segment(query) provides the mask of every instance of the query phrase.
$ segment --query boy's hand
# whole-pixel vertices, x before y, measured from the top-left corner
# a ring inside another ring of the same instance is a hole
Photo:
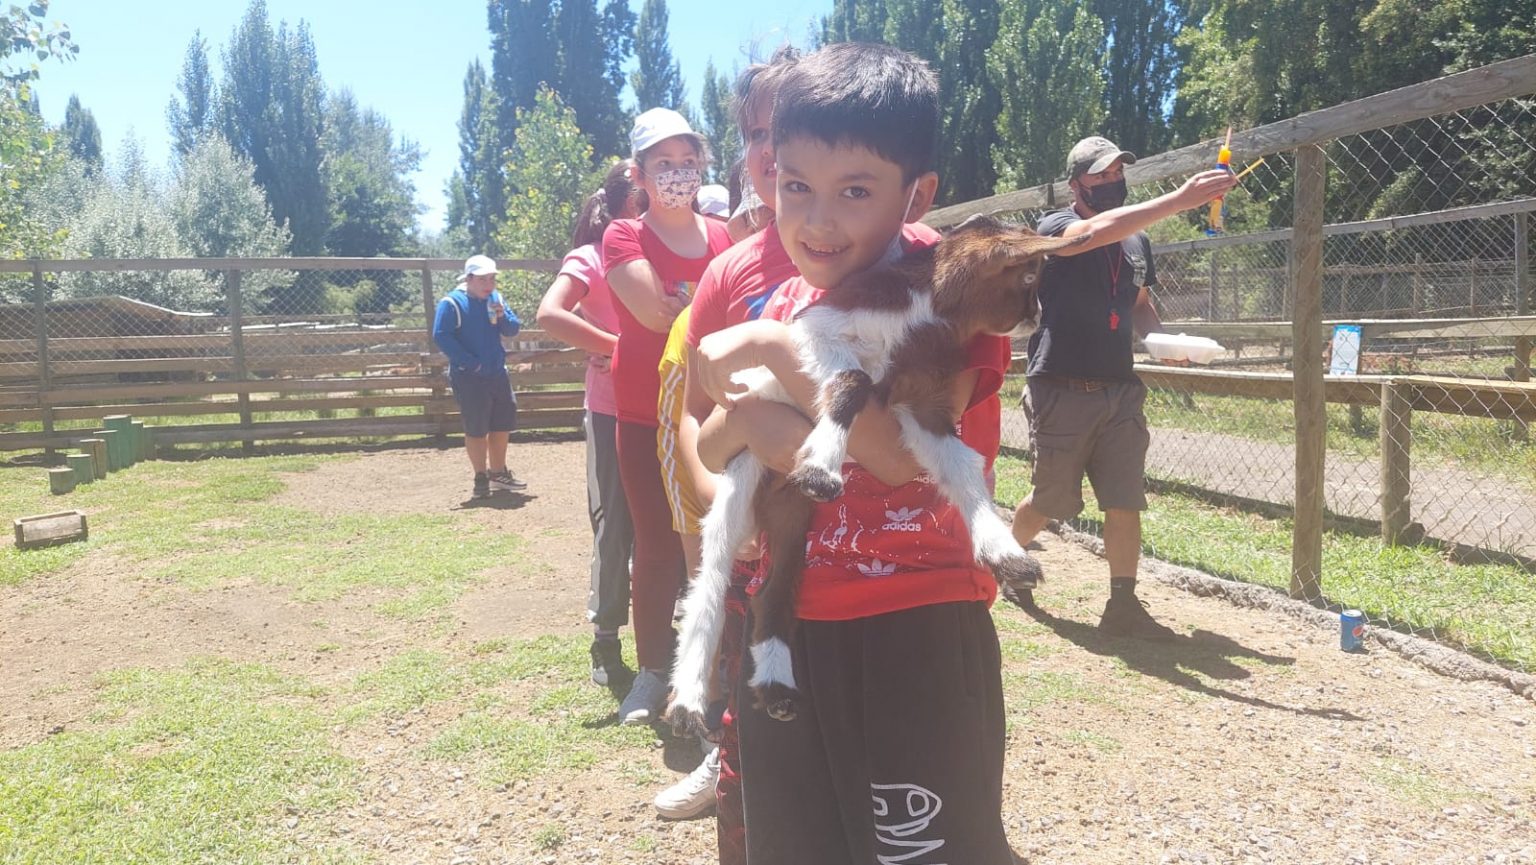
[[[697,382],[705,393],[718,405],[729,409],[747,388],[730,380],[734,373],[759,366],[772,366],[786,350],[792,355],[793,349],[787,328],[782,322],[758,320],[733,326],[706,336],[700,340],[694,359]]]
[[[1182,185],[1177,194],[1181,211],[1202,206],[1225,194],[1240,183],[1232,172],[1220,169],[1211,169],[1193,175]]]
[[[747,447],[760,463],[781,474],[787,474],[794,468],[797,454],[811,430],[811,422],[794,408],[779,402],[752,397],[737,400],[736,408],[732,409],[733,422],[739,423],[746,436]]]
[[[688,305],[690,298],[685,294],[678,294],[674,295],[664,295],[662,305],[669,321],[675,320]]]

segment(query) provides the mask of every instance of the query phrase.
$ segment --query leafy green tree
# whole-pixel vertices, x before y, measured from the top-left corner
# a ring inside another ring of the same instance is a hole
[[[591,140],[596,154],[606,158],[626,152],[626,115],[619,103],[623,83],[622,73],[615,81],[609,74],[610,68],[621,65],[632,48],[634,17],[623,2],[609,2],[607,10],[599,11],[597,0],[561,0],[555,22],[560,58],[558,80],[549,82],[575,113],[578,124]],[[618,34],[612,31],[616,24],[623,28]]]
[[[463,105],[458,125],[459,137],[459,193],[464,201],[461,209],[448,211],[448,226],[462,228],[473,249],[493,254],[492,235],[494,224],[504,210],[504,192],[499,134],[494,125],[496,116],[495,97],[489,87],[483,67],[477,59],[470,64],[463,84]]]
[[[159,258],[190,257],[192,250],[183,242],[171,210],[167,205],[162,179],[149,168],[137,143],[130,138],[121,146],[116,166],[93,181],[81,207],[68,219],[61,254],[71,258]],[[205,274],[194,271],[152,272],[144,271],[89,271],[60,274],[59,295],[72,298],[118,295],[172,309],[202,311],[216,311],[223,303],[222,288]]]
[[[70,155],[82,161],[91,173],[99,171],[103,163],[103,155],[100,129],[91,112],[82,106],[77,96],[72,94],[67,104],[62,130],[64,142]]]
[[[180,96],[173,96],[167,110],[167,117],[175,153],[183,158],[194,149],[199,141],[217,130],[218,93],[208,61],[207,44],[200,31],[196,31],[188,46],[180,79],[177,85]]]
[[[997,39],[987,53],[988,69],[1001,97],[1001,112],[997,120],[998,142],[992,153],[998,169],[998,190],[1014,189],[1062,177],[1068,151],[1076,139],[1099,132],[1103,116],[1103,27],[1089,9],[1069,0],[1002,0]]]
[[[0,12],[0,258],[50,255],[54,252],[63,234],[39,216],[37,208],[28,206],[28,197],[44,187],[65,161],[40,115],[35,96],[29,85],[38,78],[41,62],[50,58],[71,59],[79,50],[71,40],[68,28],[56,21],[50,29],[44,25],[49,0],[35,0],[26,7],[12,5]],[[6,276],[0,278],[0,296],[17,300],[31,295],[30,279]]]
[[[492,230],[501,222],[506,212],[505,190],[509,187],[501,168],[508,153],[514,145],[520,111],[533,108],[541,86],[558,87],[558,47],[555,37],[555,2],[551,0],[488,0],[488,21],[492,39],[491,89],[493,94],[490,128],[496,137],[488,155],[497,170],[496,178],[487,177],[481,189]]]
[[[711,144],[713,182],[724,184],[733,168],[742,155],[742,137],[736,121],[733,92],[730,77],[716,72],[712,59],[706,63],[704,82],[700,99],[703,132]]]
[[[211,135],[197,142],[179,163],[168,196],[168,205],[181,245],[196,257],[274,257],[287,254],[290,237],[286,230],[275,225],[263,192],[254,180],[254,167],[251,162],[237,155],[221,136]]]
[[[505,169],[509,194],[506,220],[497,233],[497,246],[503,255],[520,258],[557,258],[566,253],[572,225],[583,201],[601,181],[602,170],[593,168],[591,146],[575,122],[575,114],[547,87],[539,92],[534,109],[520,112],[517,137]],[[531,312],[548,281],[547,276],[518,274],[508,280],[508,293],[518,310]]]
[[[220,91],[221,126],[234,151],[254,164],[256,181],[266,193],[276,222],[290,230],[294,255],[316,255],[322,253],[329,224],[327,193],[321,177],[322,152],[320,143],[324,89],[307,24],[290,30],[284,21],[275,33],[268,22],[264,0],[253,0],[246,14],[234,31],[224,53],[225,82]],[[295,292],[295,310],[313,308],[314,297],[303,301]]]
[[[996,38],[999,12],[997,0],[943,0],[941,38],[937,68],[940,78],[942,121],[940,161],[941,202],[950,203],[971,200],[992,194],[997,185],[997,171],[990,157],[999,140],[996,119],[1001,113],[1001,93],[988,72],[986,51]]]
[[[332,255],[352,257],[403,256],[415,254],[414,222],[418,211],[410,175],[420,166],[420,149],[406,141],[396,142],[390,123],[377,111],[359,109],[351,92],[342,90],[327,101],[325,180],[330,199],[332,219],[327,237],[327,249]],[[356,312],[383,312],[406,298],[402,272],[383,272],[364,282],[357,273],[334,273],[332,283],[352,289],[344,305]]]
[[[1179,59],[1176,41],[1183,27],[1186,3],[1181,0],[1094,0],[1093,9],[1103,23],[1107,42],[1104,134],[1122,147],[1142,155],[1163,151],[1171,141],[1165,111],[1173,97]]]
[[[832,13],[822,20],[822,44],[850,41],[880,41],[884,36],[886,19],[885,0],[834,0]]]
[[[656,107],[664,107],[687,113],[686,88],[678,64],[669,47],[669,16],[666,0],[645,0],[637,22],[635,42],[637,66],[630,81],[640,111]]]

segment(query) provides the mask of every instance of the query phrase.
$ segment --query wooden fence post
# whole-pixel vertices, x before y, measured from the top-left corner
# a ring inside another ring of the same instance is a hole
[[[1321,565],[1326,447],[1326,410],[1322,356],[1322,266],[1326,165],[1324,150],[1316,144],[1297,149],[1292,260],[1294,309],[1292,314],[1294,410],[1296,419],[1295,492],[1292,569],[1290,596],[1312,601],[1321,598]]]
[[[430,376],[435,370],[433,363],[437,348],[432,336],[435,316],[436,300],[430,268],[424,265],[421,272],[422,286],[422,298],[425,326],[423,372]],[[435,421],[436,429],[434,440],[438,448],[446,445],[445,417],[432,406],[439,405],[447,393],[440,376],[433,376],[428,406],[424,408],[424,414],[430,419]]]
[[[229,314],[234,372],[236,380],[243,383],[248,380],[248,374],[243,335],[243,297],[241,285],[242,271],[231,269],[226,271],[226,301]],[[249,392],[242,387],[237,396],[241,426],[249,431],[253,423]],[[242,440],[242,451],[247,454],[254,452],[254,439],[246,438]]]
[[[36,262],[33,267],[33,282],[35,306],[35,323],[37,346],[37,359],[39,374],[39,392],[44,395],[41,403],[43,435],[50,440],[54,434],[54,419],[50,393],[51,387],[51,373],[48,349],[48,336],[46,306],[46,295],[41,264]],[[46,460],[51,463],[57,458],[54,448],[50,446],[45,449]]]
[[[1395,545],[1402,541],[1411,523],[1411,385],[1393,379],[1381,383],[1379,438],[1381,454],[1380,503],[1382,540]]]
[[[1532,279],[1530,271],[1529,244],[1529,213],[1522,212],[1515,215],[1515,315],[1528,315],[1532,300]],[[1534,340],[1530,337],[1517,337],[1515,343],[1513,380],[1522,382],[1529,381]],[[1523,441],[1528,438],[1528,427],[1525,421],[1515,421],[1516,436]]]

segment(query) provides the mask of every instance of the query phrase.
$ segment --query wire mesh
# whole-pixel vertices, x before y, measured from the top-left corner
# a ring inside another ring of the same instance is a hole
[[[1451,642],[1527,671],[1536,665],[1536,451],[1528,427],[1536,418],[1530,359],[1536,335],[1536,276],[1529,256],[1536,239],[1536,102],[1522,97],[1344,137],[1329,143],[1322,295],[1327,389],[1324,591],[1330,603],[1363,608],[1376,624]],[[1294,154],[1270,154],[1224,202],[1225,233],[1211,235],[1206,208],[1164,220],[1152,228],[1158,282],[1150,289],[1167,331],[1212,336],[1226,347],[1205,376],[1184,377],[1137,355],[1149,391],[1145,411],[1152,436],[1145,472],[1157,499],[1144,519],[1144,546],[1151,554],[1243,579],[1288,585],[1290,509],[1295,503],[1297,421],[1288,378],[1294,360],[1290,316]],[[1029,432],[1022,410],[1004,413],[1004,445],[1027,450]],[[1181,178],[1132,187],[1132,204],[1176,190]],[[1091,500],[1076,527],[1097,534],[1102,528]],[[1025,387],[1017,376],[1004,389],[1010,400]],[[1238,153],[1232,162],[1240,169],[1259,156]],[[1358,327],[1358,352],[1344,344]]]

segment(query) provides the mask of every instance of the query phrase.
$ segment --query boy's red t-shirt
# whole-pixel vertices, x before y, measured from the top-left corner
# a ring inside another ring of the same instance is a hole
[[[654,268],[668,295],[683,293],[692,296],[699,280],[712,259],[732,245],[725,224],[706,218],[708,253],[701,258],[685,258],[674,253],[654,231],[640,220],[615,220],[606,228],[602,242],[602,257],[606,278],[618,266],[635,260],[645,260]],[[652,331],[641,324],[621,300],[615,304],[620,320],[620,329],[612,364],[618,420],[656,427],[660,379],[658,368],[668,334]]]
[[[765,302],[784,281],[798,274],[781,241],[775,224],[771,224],[736,244],[712,261],[701,279],[692,304],[686,342],[695,349],[703,337],[733,325],[758,319]]]
[[[990,571],[974,563],[969,535],[957,510],[924,475],[898,488],[883,484],[855,462],[844,465],[845,488],[839,499],[816,506],[807,538],[806,567],[797,609],[800,619],[836,621],[868,617],[938,603],[980,601],[990,604],[996,599],[997,583]],[[1010,341],[1004,336],[978,336],[968,346],[968,368],[979,371],[975,388],[958,430],[961,439],[983,456],[990,468],[1000,445],[1000,388],[1010,360]],[[762,317],[786,322],[824,293],[797,277],[786,282],[766,304]],[[924,238],[908,246],[925,247],[935,241]]]

